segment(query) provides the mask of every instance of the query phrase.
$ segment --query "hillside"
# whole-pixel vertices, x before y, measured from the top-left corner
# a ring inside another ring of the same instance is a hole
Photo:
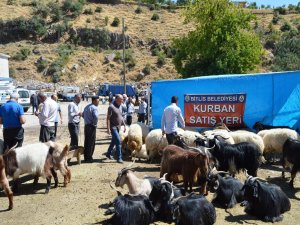
[[[160,65],[157,64],[158,56],[153,55],[153,49],[156,48],[162,52],[167,52],[172,50],[168,48],[172,38],[182,36],[192,29],[191,25],[183,24],[183,20],[180,9],[173,10],[159,9],[150,11],[148,7],[141,6],[142,12],[136,14],[137,5],[128,4],[110,5],[103,4],[85,3],[83,11],[88,12],[68,21],[68,26],[75,30],[82,28],[104,28],[113,33],[122,33],[121,23],[118,27],[110,26],[115,17],[125,18],[126,34],[130,36],[131,54],[130,64],[133,62],[133,66],[127,66],[126,75],[126,79],[132,82],[138,81],[143,82],[162,79],[170,79],[179,78],[180,76],[175,69],[171,58],[164,58],[166,64]],[[117,58],[106,63],[105,56],[113,53],[119,57],[123,50],[116,50],[108,49],[106,50],[96,49],[92,47],[79,45],[72,45],[72,50],[60,71],[60,81],[64,83],[91,84],[108,81],[113,82],[119,82],[121,73],[123,66],[121,61]],[[21,60],[14,57],[10,60],[11,76],[20,81],[26,79],[31,79],[45,81],[53,81],[53,76],[47,74],[47,70],[43,69],[38,72],[36,62],[40,59],[47,61],[48,65],[59,58],[59,48],[67,43],[70,35],[64,34],[54,42],[48,42],[30,39],[0,44],[1,53],[3,53],[14,56],[24,48],[29,49],[30,53],[25,60]],[[0,1],[0,19],[4,21],[15,19],[22,16],[26,19],[30,19],[38,7],[30,5],[31,0],[17,0],[11,5],[7,5],[6,1]],[[262,29],[266,29],[273,18],[272,14],[257,14],[257,22],[254,26]],[[283,16],[277,25],[273,25],[275,29],[279,30],[280,26],[286,21],[293,23],[300,20],[300,15],[289,14]],[[264,63],[252,72],[270,71],[269,63]],[[150,74],[139,75],[148,63],[150,67]],[[151,20],[153,13],[158,13],[159,17],[157,21]],[[46,19],[47,23],[47,27],[51,27],[51,21],[48,16]],[[45,5],[52,1],[40,1]],[[101,12],[95,12],[97,8],[101,7]],[[108,18],[108,25],[105,24],[107,19],[104,18]],[[266,58],[268,58],[268,51],[266,51]]]

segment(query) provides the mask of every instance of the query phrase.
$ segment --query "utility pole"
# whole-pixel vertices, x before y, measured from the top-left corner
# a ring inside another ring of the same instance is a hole
[[[123,17],[122,19],[122,26],[123,42],[123,75],[124,91],[125,95],[126,93],[126,72],[125,57],[125,43],[126,45],[125,38],[125,21]]]

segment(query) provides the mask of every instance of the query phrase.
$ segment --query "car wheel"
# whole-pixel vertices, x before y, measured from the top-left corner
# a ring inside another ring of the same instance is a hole
[[[24,110],[24,112],[27,112],[29,109],[29,107],[25,107]]]

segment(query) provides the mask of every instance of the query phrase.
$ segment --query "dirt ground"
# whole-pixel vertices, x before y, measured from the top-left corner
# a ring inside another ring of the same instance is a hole
[[[109,182],[114,181],[117,175],[118,170],[131,162],[127,161],[124,165],[119,164],[112,160],[106,160],[102,153],[106,152],[110,140],[105,131],[104,124],[104,115],[102,112],[97,130],[97,136],[96,149],[94,155],[94,163],[77,165],[76,158],[72,159],[71,164],[72,178],[71,182],[67,187],[63,187],[63,177],[59,175],[60,187],[51,189],[48,195],[44,195],[46,179],[41,178],[38,185],[35,189],[32,184],[33,181],[30,176],[26,176],[22,177],[22,183],[20,187],[20,193],[14,195],[14,209],[10,211],[6,211],[8,204],[8,200],[2,191],[0,194],[0,213],[1,217],[0,224],[7,225],[54,225],[106,224],[106,220],[111,216],[103,216],[109,202],[113,200],[116,195],[115,191],[110,188]],[[293,225],[300,224],[300,216],[299,212],[300,206],[300,180],[297,176],[295,184],[295,190],[291,190],[285,180],[281,179],[280,166],[269,166],[259,170],[258,176],[281,187],[291,200],[291,211],[284,214],[284,220],[276,224],[289,224]],[[265,223],[245,214],[242,207],[238,206],[225,212],[225,209],[216,208],[217,214],[217,224],[265,224]],[[159,176],[159,165],[142,162],[138,162],[135,164],[137,176],[142,177],[146,175]],[[38,140],[39,125],[29,125],[25,129],[25,144],[35,142]],[[63,143],[69,143],[69,136],[65,122],[58,130],[58,142]],[[81,137],[79,142],[83,143],[83,137]],[[157,222],[153,224],[164,224],[166,223]],[[212,194],[209,194],[208,198],[212,199]],[[106,112],[104,107],[102,111]],[[245,178],[241,176],[242,181]],[[128,191],[125,188],[123,192]]]

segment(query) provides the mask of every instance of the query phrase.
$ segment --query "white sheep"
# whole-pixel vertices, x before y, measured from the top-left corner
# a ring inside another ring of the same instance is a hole
[[[223,137],[225,142],[229,144],[235,144],[234,140],[233,139],[230,134],[230,132],[224,129],[216,129],[214,130],[208,130],[203,132],[202,134],[207,138],[211,140],[212,138],[213,140],[215,136],[219,136]]]
[[[150,131],[145,140],[146,149],[150,160],[151,160],[157,156],[158,156],[159,152],[163,150],[168,144],[168,142],[166,136],[167,135],[162,135],[162,130],[160,129],[155,129],[151,131]]]
[[[265,146],[264,152],[267,153],[282,153],[284,142],[289,138],[297,140],[300,140],[299,138],[299,134],[294,130],[285,128],[276,128],[278,129],[273,129],[266,131],[263,137],[263,141]]]
[[[142,130],[142,134],[143,144],[145,141],[145,139],[147,135],[148,135],[150,131],[149,127],[145,124],[140,122],[135,123],[139,125],[140,125],[140,126]]]
[[[138,151],[137,152],[141,150],[143,142],[142,137],[142,129],[140,125],[138,124],[132,124],[129,128],[128,136],[127,137],[128,139],[127,144],[128,148],[131,152],[136,151]]]
[[[200,137],[200,138],[204,139],[204,136],[202,135],[198,132],[186,130],[182,132],[178,131],[180,132],[176,132],[182,137],[184,141],[187,145],[187,146],[192,147],[196,147],[196,145],[195,140]]]
[[[131,155],[131,156],[140,159],[138,160],[143,159],[144,159],[148,160],[149,158],[148,154],[147,153],[146,146],[147,145],[143,144],[141,150],[139,151],[133,151]]]
[[[270,130],[262,130],[258,132],[257,135],[259,135],[262,139],[265,135],[265,134]]]

